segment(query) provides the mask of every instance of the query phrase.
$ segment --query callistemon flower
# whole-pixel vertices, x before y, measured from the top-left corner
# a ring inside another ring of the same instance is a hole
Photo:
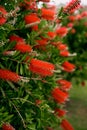
[[[47,20],[54,20],[55,18],[55,11],[50,9],[42,8],[41,11],[41,17]]]
[[[2,130],[15,130],[15,129],[12,125],[8,123],[4,123],[2,126]]]
[[[70,52],[67,50],[63,50],[65,51],[60,51],[60,56],[66,57],[70,56]]]
[[[38,17],[36,13],[33,13],[25,15],[24,19],[26,24],[32,24],[30,23],[40,22],[40,18]]]
[[[68,81],[63,79],[59,79],[58,81],[57,79],[57,82],[60,86],[61,89],[65,91],[68,91],[72,86],[71,82]]]
[[[71,124],[70,124],[68,120],[64,119],[63,119],[61,123],[61,128],[62,126],[63,130],[74,130],[74,129]]]
[[[64,92],[57,87],[53,89],[51,93],[52,93],[52,96],[56,102],[61,103],[65,103],[65,102],[68,98],[68,93]]]
[[[61,51],[69,49],[67,48],[69,47],[65,44],[61,43],[57,45],[57,48]]]
[[[24,43],[25,42],[23,38],[17,35],[11,35],[9,38],[10,42],[13,42],[14,41],[18,43],[19,42],[20,43]]]
[[[7,12],[3,6],[0,6],[0,25],[4,25],[2,24],[6,23],[7,19],[5,16],[7,15]]]
[[[82,18],[83,17],[87,17],[87,11],[85,11],[81,13]]]
[[[56,11],[57,10],[57,6],[54,4],[46,3],[46,8]]]
[[[66,112],[67,111],[62,109],[56,108],[54,112],[54,114],[55,114],[60,117],[61,117],[65,116]]]
[[[63,61],[62,68],[63,70],[67,72],[73,72],[75,69],[76,68],[75,65],[67,61],[65,61],[64,63]]]
[[[20,76],[16,73],[9,70],[4,69],[0,69],[0,79],[7,80],[14,82],[19,82],[17,81],[21,80]]]
[[[76,16],[72,15],[71,15],[68,17],[69,21],[74,22],[76,20]]]
[[[65,27],[61,27],[56,30],[56,34],[61,37],[67,36],[65,35],[68,33],[68,29]]]
[[[71,28],[75,25],[71,22],[67,24],[68,25],[66,26]]]
[[[50,32],[49,30],[48,35],[50,39],[54,39],[56,37],[56,33],[51,31]]]
[[[37,74],[40,74],[42,76],[52,76],[54,71],[55,66],[51,63],[44,61],[36,59],[32,59],[30,63],[29,69],[33,72]]]
[[[64,7],[63,12],[63,13],[67,14],[73,12],[80,7],[80,4],[81,0],[72,0]]]
[[[17,43],[14,48],[16,50],[20,51],[22,53],[28,53],[32,51],[32,47],[28,44],[23,44],[19,43],[21,44]]]
[[[47,45],[47,40],[45,39],[39,39],[41,40],[36,40],[36,42],[40,45]]]

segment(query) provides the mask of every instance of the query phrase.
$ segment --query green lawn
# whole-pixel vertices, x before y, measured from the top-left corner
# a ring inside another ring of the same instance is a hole
[[[73,86],[70,92],[70,100],[67,104],[67,110],[70,111],[66,114],[68,114],[68,118],[72,125],[74,126],[75,130],[87,130],[87,84],[86,86],[82,86],[74,85],[73,83]]]
[[[70,91],[70,101],[68,101],[66,107],[68,111],[67,116],[67,118],[74,128],[76,130],[87,130],[87,85],[85,86],[78,86],[80,85],[73,84],[72,89]],[[56,130],[63,130],[60,128],[58,129]]]

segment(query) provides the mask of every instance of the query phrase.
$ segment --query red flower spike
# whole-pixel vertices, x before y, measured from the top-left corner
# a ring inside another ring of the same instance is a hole
[[[63,119],[61,123],[61,128],[62,126],[63,130],[74,130],[74,129],[70,123],[67,121],[69,120]]]
[[[50,9],[42,8],[41,10],[41,14],[42,18],[46,19],[47,20],[54,20],[55,16],[55,11]]]
[[[60,51],[60,56],[66,57],[70,56],[70,55],[69,51],[65,50],[64,51]]]
[[[66,5],[63,11],[63,13],[67,14],[73,12],[79,7],[80,7],[80,4],[81,0],[72,0],[67,4],[69,5]]]
[[[71,22],[67,24],[67,27],[71,28],[75,25]]]
[[[52,76],[53,74],[53,73],[55,66],[51,63],[44,61],[36,59],[32,59],[30,63],[30,65],[29,69],[33,72],[37,74],[40,74],[42,76]]]
[[[13,128],[13,126],[9,124],[5,123],[2,125],[2,130],[15,130],[15,128]]]
[[[67,48],[69,47],[65,44],[61,43],[57,45],[57,48],[61,51],[69,49]]]
[[[49,31],[48,34],[48,35],[50,39],[54,39],[56,37],[56,33],[54,32]]]
[[[63,117],[66,113],[66,111],[65,110],[56,108],[54,113],[58,116],[61,117]]]
[[[61,27],[56,30],[56,34],[61,37],[67,36],[65,35],[68,33],[68,29],[65,27]]]
[[[14,82],[19,82],[17,81],[21,80],[20,76],[14,72],[13,72],[9,70],[4,69],[0,69],[0,79],[7,80]]]
[[[63,92],[63,91],[58,88],[54,88],[52,91],[52,96],[56,102],[60,103],[64,103],[68,98],[68,93]]]
[[[40,18],[36,15],[38,14],[32,13],[27,15],[24,17],[24,19],[26,24],[28,24],[36,22],[40,22]]]
[[[47,45],[47,40],[43,39],[39,39],[41,40],[36,40],[36,42],[40,45]]]
[[[30,45],[26,44],[20,44],[22,43],[18,44],[19,43],[16,44],[14,49],[20,51],[22,53],[28,53],[32,51],[32,49]]]
[[[25,42],[23,38],[16,35],[11,35],[9,38],[10,42],[16,41],[15,42],[23,43],[24,45],[24,41]]]
[[[65,61],[62,65],[64,71],[69,72],[73,72],[75,69],[76,68],[75,65],[67,61]]]
[[[76,16],[70,15],[72,16],[67,17],[69,18],[69,21],[74,22],[76,20]]]
[[[6,24],[7,18],[4,17],[7,15],[7,12],[4,7],[0,6],[0,25],[3,25],[5,22]]]
[[[57,79],[57,82],[60,86],[61,89],[65,91],[68,91],[72,86],[71,82],[68,81],[63,79],[59,79],[58,81]]]

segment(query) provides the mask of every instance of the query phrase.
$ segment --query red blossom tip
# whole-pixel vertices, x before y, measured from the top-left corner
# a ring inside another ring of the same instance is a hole
[[[36,59],[32,59],[30,63],[30,65],[29,69],[33,72],[37,74],[40,74],[42,76],[52,76],[53,74],[53,73],[55,66],[51,63],[44,61]]]

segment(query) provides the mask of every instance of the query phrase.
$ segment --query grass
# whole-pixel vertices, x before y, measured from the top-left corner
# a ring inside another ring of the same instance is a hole
[[[69,111],[68,114],[68,119],[71,123],[75,129],[76,130],[87,130],[87,85],[85,86],[80,86],[73,84],[73,86],[70,92],[70,100],[67,104],[67,110]]]
[[[71,101],[67,102],[66,107],[68,111],[67,116],[68,121],[71,123],[75,130],[87,130],[87,83],[86,86],[77,85],[73,83],[72,89],[70,91],[70,100]],[[62,130],[60,127],[58,130]]]

